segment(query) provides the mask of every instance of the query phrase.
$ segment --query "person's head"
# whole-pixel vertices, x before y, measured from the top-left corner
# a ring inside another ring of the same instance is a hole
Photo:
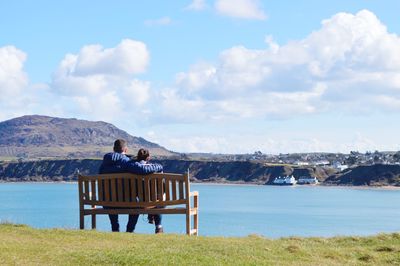
[[[127,142],[125,140],[121,139],[117,139],[114,143],[114,147],[113,148],[114,152],[121,153],[126,153],[127,151]]]
[[[144,160],[147,161],[150,159],[150,154],[148,150],[146,149],[140,148],[142,149],[139,149],[137,156],[137,160],[140,161]]]

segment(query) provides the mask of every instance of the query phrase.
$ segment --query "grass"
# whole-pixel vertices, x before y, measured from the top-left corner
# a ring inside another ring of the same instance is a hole
[[[400,233],[385,234],[369,237],[300,238],[295,237],[272,240],[256,235],[241,238],[207,237],[190,237],[183,235],[166,234],[162,235],[150,235],[119,233],[57,229],[34,229],[24,225],[0,224],[0,260],[2,265],[170,265],[372,265],[400,265]]]

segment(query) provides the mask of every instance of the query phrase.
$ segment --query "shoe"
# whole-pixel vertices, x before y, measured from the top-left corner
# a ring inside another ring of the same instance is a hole
[[[148,215],[148,223],[150,224],[154,224],[155,223],[154,218],[154,216],[152,215]]]
[[[155,229],[155,234],[159,234],[163,233],[163,227],[159,227]]]

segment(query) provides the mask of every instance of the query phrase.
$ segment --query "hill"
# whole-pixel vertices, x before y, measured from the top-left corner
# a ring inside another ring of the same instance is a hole
[[[98,121],[90,121],[71,118],[72,119],[34,115],[29,115],[16,118],[2,122],[0,122],[0,157],[11,157],[34,158],[43,157],[47,158],[52,157],[68,157],[72,158],[95,157],[102,157],[104,153],[111,150],[114,141],[118,138],[123,138],[127,141],[132,152],[142,147],[150,150],[152,154],[160,156],[166,156],[174,154],[157,144],[148,141],[140,137],[133,136],[109,123]]]

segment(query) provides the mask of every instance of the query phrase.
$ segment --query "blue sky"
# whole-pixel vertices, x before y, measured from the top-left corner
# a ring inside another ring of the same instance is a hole
[[[375,150],[400,150],[400,143],[397,136],[400,110],[400,25],[398,21],[399,1],[275,1],[236,0],[190,1],[67,1],[61,3],[52,1],[11,1],[2,3],[0,11],[0,121],[26,114],[39,114],[110,122],[134,135],[154,141],[172,150],[184,152],[244,153],[258,150],[267,153],[304,152],[322,151],[341,152]]]

